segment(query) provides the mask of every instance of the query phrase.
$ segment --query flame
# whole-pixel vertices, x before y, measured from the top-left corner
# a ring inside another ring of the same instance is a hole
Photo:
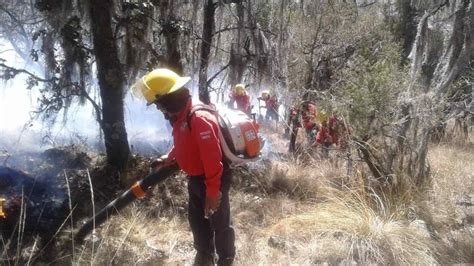
[[[4,219],[8,216],[7,215],[4,209],[4,205],[6,201],[4,198],[0,198],[0,219]]]

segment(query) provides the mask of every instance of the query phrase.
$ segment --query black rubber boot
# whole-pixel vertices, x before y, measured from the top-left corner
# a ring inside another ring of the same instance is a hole
[[[232,266],[233,264],[234,258],[222,258],[224,259],[220,259],[217,261],[217,265],[220,266]]]
[[[210,254],[202,252],[197,252],[196,256],[195,256],[193,265],[196,266],[214,266],[214,256]]]

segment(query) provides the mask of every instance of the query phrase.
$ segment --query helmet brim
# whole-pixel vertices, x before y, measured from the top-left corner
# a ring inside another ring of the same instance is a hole
[[[188,83],[191,79],[190,77],[178,77],[176,81],[172,88],[166,93],[169,94],[174,92],[178,90]],[[154,101],[148,102],[147,101],[147,106],[151,105],[157,100],[155,99]],[[158,99],[160,98],[156,98]]]

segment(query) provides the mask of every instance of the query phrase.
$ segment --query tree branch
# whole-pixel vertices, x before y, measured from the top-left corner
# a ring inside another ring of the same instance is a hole
[[[103,123],[101,115],[102,113],[101,107],[92,99],[85,89],[81,87],[81,91],[82,95],[83,96],[91,103],[96,113],[96,119],[100,126],[102,127]]]
[[[252,30],[257,30],[268,33],[274,36],[276,36],[278,35],[268,30],[264,30],[259,27],[255,27],[245,26],[242,28]],[[238,27],[226,27],[214,32],[213,35],[227,31],[233,30],[237,30],[240,28]]]
[[[437,7],[432,10],[428,13],[430,13],[430,15],[434,15],[435,14],[443,7],[447,5],[449,5],[449,0],[445,0],[444,2]]]
[[[207,86],[210,86],[211,83],[219,74],[230,66],[230,63],[227,64],[227,65],[222,68],[211,77],[211,78],[207,80]]]
[[[0,5],[0,10],[5,12],[17,25],[20,29],[21,35],[25,38],[25,42],[28,42],[29,40],[28,35],[26,32],[26,31],[23,26],[23,23],[19,21],[14,14],[13,14],[2,5]]]
[[[364,8],[372,5],[376,3],[377,2],[376,0],[374,1],[369,3],[365,3],[360,5],[357,5],[357,8]]]
[[[39,77],[36,75],[32,73],[27,70],[23,69],[18,69],[7,65],[3,63],[5,60],[0,58],[0,67],[12,72],[13,74],[13,76],[11,77],[7,77],[3,76],[3,78],[7,78],[7,79],[15,77],[18,74],[22,73],[26,74],[31,78],[32,78],[37,81],[42,82],[49,83],[53,83],[58,79],[56,78],[46,79]]]

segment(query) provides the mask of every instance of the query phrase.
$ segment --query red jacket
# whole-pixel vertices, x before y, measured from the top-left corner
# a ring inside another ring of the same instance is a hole
[[[219,127],[214,115],[207,111],[199,110],[195,112],[190,121],[191,127],[187,125],[187,116],[193,104],[191,98],[184,109],[178,114],[178,118],[173,124],[173,133],[174,145],[168,156],[171,158],[175,158],[180,168],[190,176],[205,176],[206,196],[213,198],[218,197],[220,189],[221,177],[223,170],[222,157],[222,153],[218,136]]]
[[[319,144],[328,143],[332,144],[336,144],[333,139],[333,137],[330,133],[327,127],[321,127],[318,132],[316,138],[316,142]]]
[[[310,103],[308,103],[307,110],[303,110],[302,115],[303,126],[307,129],[309,129],[313,128],[316,124],[315,120],[317,116],[317,112],[316,107],[314,104]]]
[[[246,113],[248,110],[250,106],[250,96],[246,94],[244,95],[239,96],[232,93],[230,96],[230,98],[233,103],[234,100],[237,104],[237,108],[242,111]]]
[[[317,143],[321,144],[324,143],[329,143],[337,145],[339,144],[339,139],[337,127],[338,126],[337,124],[339,121],[336,116],[331,116],[329,119],[327,126],[322,126],[318,132],[316,139]]]
[[[262,99],[265,101],[265,108],[266,106],[267,110],[269,109],[278,110],[278,101],[276,97],[277,96],[273,96],[266,99]]]
[[[328,123],[328,127],[332,130],[334,130],[336,128],[337,124],[339,121],[336,116],[334,116],[334,115],[330,117]]]

